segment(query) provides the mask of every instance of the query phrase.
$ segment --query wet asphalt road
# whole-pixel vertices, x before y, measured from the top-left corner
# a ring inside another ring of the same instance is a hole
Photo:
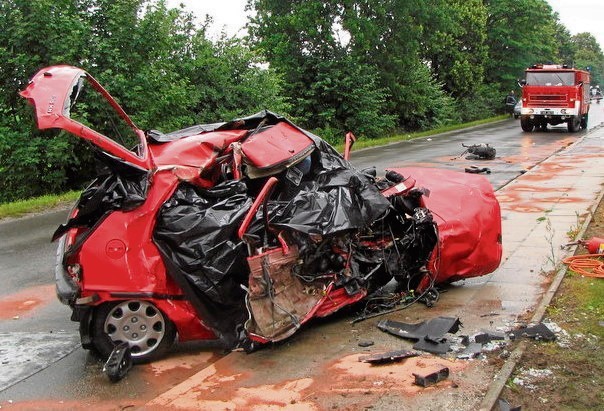
[[[69,320],[70,310],[55,299],[53,279],[54,273],[55,245],[48,241],[56,226],[65,220],[67,209],[49,213],[15,220],[0,222],[0,296],[0,407],[9,409],[11,402],[19,402],[26,408],[82,408],[102,404],[110,408],[141,405],[200,370],[223,354],[220,350],[199,343],[183,344],[175,348],[165,360],[135,367],[129,374],[127,379],[112,385],[101,372],[102,364],[80,347],[76,324]],[[352,153],[352,162],[359,168],[375,166],[381,175],[385,167],[432,166],[461,170],[468,166],[488,167],[492,173],[485,175],[495,188],[499,188],[556,151],[575,141],[582,133],[569,134],[564,126],[552,127],[546,132],[523,133],[517,120],[510,119],[489,126],[401,143]],[[490,161],[469,160],[464,157],[455,158],[464,151],[462,144],[488,143],[497,149],[497,158]],[[604,119],[604,109],[599,105],[592,105],[589,126],[599,125]]]

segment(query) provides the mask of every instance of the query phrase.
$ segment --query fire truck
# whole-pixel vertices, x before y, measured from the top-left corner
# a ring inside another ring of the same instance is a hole
[[[546,129],[548,124],[555,125],[567,123],[568,132],[575,132],[582,128],[587,128],[590,99],[590,72],[563,65],[546,65],[538,64],[525,70],[525,78],[518,83],[522,89],[521,126],[523,131],[530,132],[537,128]]]

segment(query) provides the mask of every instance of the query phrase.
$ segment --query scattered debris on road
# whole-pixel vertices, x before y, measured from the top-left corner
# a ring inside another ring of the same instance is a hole
[[[377,354],[373,354],[359,357],[359,361],[374,364],[382,364],[400,361],[407,358],[414,357],[420,355],[418,352],[406,350],[398,350]]]
[[[527,338],[544,341],[548,342],[555,341],[556,337],[555,333],[550,330],[545,324],[539,322],[539,324],[532,326],[517,329],[510,332],[509,335],[511,339],[517,339],[522,337]]]
[[[463,170],[467,173],[478,174],[484,173],[489,174],[491,173],[491,170],[490,169],[486,167],[481,167],[472,166],[465,168],[465,170]]]
[[[452,160],[458,159],[467,154],[469,154],[465,159],[474,160],[493,160],[496,156],[496,149],[488,144],[489,143],[483,144],[466,145],[462,143],[462,147],[466,148],[461,154],[456,157],[452,158]]]
[[[446,379],[449,377],[449,368],[445,367],[438,370],[425,374],[412,373],[415,378],[414,384],[424,387],[428,387]]]
[[[116,345],[103,367],[103,371],[109,378],[113,382],[117,382],[124,378],[133,365],[130,347],[127,342],[123,342]]]

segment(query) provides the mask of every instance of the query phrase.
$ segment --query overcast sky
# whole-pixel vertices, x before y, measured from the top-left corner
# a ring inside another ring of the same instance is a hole
[[[558,12],[560,20],[573,35],[582,32],[590,32],[598,41],[601,47],[604,48],[604,0],[547,0],[554,11]],[[246,0],[168,0],[168,5],[174,7],[181,3],[201,20],[207,14],[213,17],[215,22],[211,32],[211,36],[217,36],[223,28],[230,35],[235,35],[241,30],[247,19],[245,9]]]

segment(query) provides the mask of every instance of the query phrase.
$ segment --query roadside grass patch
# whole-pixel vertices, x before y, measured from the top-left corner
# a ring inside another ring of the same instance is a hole
[[[74,202],[79,196],[81,192],[79,191],[72,191],[57,195],[46,195],[39,197],[7,203],[0,204],[0,218],[13,217],[18,217],[30,213],[43,211],[65,204]]]

